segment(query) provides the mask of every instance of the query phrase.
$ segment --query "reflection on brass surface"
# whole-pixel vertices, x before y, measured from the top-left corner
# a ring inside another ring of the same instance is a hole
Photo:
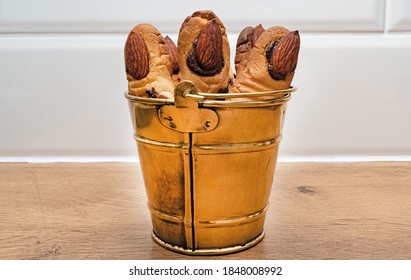
[[[192,255],[213,255],[230,253],[243,250],[256,244],[264,237],[264,222],[273,180],[282,128],[288,100],[295,88],[265,94],[264,100],[252,100],[253,95],[261,96],[265,93],[251,93],[247,100],[247,94],[240,94],[233,97],[229,94],[225,95],[230,100],[217,99],[198,92],[191,82],[183,81],[175,89],[175,101],[143,98],[126,94],[129,104],[148,201],[153,227],[153,239],[162,246],[171,250]]]

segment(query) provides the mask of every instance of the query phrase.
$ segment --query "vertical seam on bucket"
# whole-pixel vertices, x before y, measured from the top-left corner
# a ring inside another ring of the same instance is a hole
[[[188,150],[189,156],[189,160],[190,180],[190,192],[191,200],[190,198],[191,208],[191,223],[192,245],[192,249],[194,252],[196,248],[195,231],[194,216],[195,218],[194,207],[194,173],[193,152],[193,145],[192,141],[193,141],[192,137],[192,133],[188,133],[189,137],[189,146]]]

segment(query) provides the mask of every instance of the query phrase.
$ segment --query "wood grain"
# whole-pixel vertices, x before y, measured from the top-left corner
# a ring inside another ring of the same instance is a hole
[[[266,238],[256,246],[243,252],[223,256],[209,257],[191,257],[171,252],[155,244],[151,238],[151,224],[147,207],[144,187],[139,164],[126,163],[0,163],[0,259],[217,259],[411,259],[411,162],[365,162],[361,163],[279,163],[271,197],[271,203],[266,222]]]

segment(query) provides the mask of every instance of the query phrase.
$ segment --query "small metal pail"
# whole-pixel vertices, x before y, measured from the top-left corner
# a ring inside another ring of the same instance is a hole
[[[267,93],[233,94],[208,94],[198,93],[193,83],[184,80],[175,87],[175,101],[132,96],[126,93],[131,114],[153,227],[153,239],[165,248],[182,253],[193,255],[213,255],[230,253],[246,249],[258,243],[264,237],[264,225],[277,159],[278,148],[288,100],[295,88]]]

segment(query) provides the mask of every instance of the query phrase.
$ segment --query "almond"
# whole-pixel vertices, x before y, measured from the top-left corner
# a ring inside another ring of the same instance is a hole
[[[256,42],[257,42],[258,39],[265,30],[262,26],[261,24],[260,24],[256,26],[253,31],[252,40],[252,46],[254,47]]]
[[[149,54],[146,46],[143,40],[139,34],[135,32],[131,31],[127,39],[124,50],[126,73],[130,74],[134,79],[138,80],[142,79],[148,75],[149,71]]]
[[[254,28],[250,26],[248,26],[241,31],[237,40],[236,47],[243,46],[241,45],[246,45],[250,48],[254,47],[256,42],[261,35],[265,30],[262,26],[261,23]]]
[[[223,63],[223,56],[222,47],[223,47],[221,30],[220,27],[215,19],[213,19],[206,24],[201,31],[197,39],[197,42],[195,48],[195,54],[197,62],[200,67],[205,70],[213,70],[221,67]]]
[[[292,72],[295,68],[297,64],[298,57],[300,46],[300,39],[298,31],[289,32],[289,33],[277,41],[274,47],[270,58],[269,63],[274,69],[277,73],[285,77],[287,75]]]
[[[249,46],[252,47],[251,45],[252,43],[254,32],[255,31],[253,27],[249,26],[248,26],[242,30],[239,35],[237,41],[236,46],[237,48],[243,45]]]
[[[177,54],[177,48],[175,44],[169,36],[165,36],[167,37],[164,37],[165,44],[168,48],[170,56],[172,61],[173,67],[173,74],[177,74],[180,71],[178,63]]]

